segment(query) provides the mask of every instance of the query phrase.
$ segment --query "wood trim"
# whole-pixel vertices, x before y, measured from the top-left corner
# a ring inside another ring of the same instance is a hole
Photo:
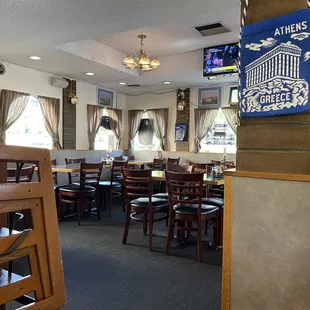
[[[230,310],[231,282],[231,261],[232,239],[232,176],[225,176],[225,180],[224,195],[225,198],[224,203],[224,219],[223,242],[223,255],[222,278],[222,305],[221,310]]]
[[[224,172],[225,176],[242,177],[254,178],[269,179],[282,180],[291,181],[310,182],[310,175],[284,174],[277,173],[259,172],[239,171],[234,170],[236,169],[229,169]]]

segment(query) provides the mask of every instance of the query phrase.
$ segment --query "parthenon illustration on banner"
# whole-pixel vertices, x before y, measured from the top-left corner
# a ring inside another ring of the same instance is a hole
[[[289,41],[285,43],[281,43],[260,57],[245,66],[245,87],[242,92],[241,112],[261,112],[274,111],[304,106],[308,103],[308,84],[305,80],[300,78],[300,64],[302,61],[302,49]]]
[[[251,63],[246,66],[246,88],[250,88],[273,80],[277,78],[291,79],[294,80],[299,79],[299,73],[300,59],[302,52],[301,48],[288,42],[289,43],[282,43],[277,46],[267,53]]]

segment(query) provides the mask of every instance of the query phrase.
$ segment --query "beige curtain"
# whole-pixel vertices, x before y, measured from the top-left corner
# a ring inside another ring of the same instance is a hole
[[[154,128],[155,134],[160,141],[160,144],[161,150],[165,150],[165,141],[167,133],[168,113],[168,109],[154,109],[152,110],[148,110],[147,112],[149,116],[153,121]]]
[[[223,113],[228,123],[234,132],[237,133],[237,128],[239,125],[239,119],[238,115],[239,111],[238,107],[228,107],[226,108],[222,108]]]
[[[219,110],[217,109],[195,109],[194,113],[195,129],[194,150],[195,154],[199,151],[201,142],[207,135],[210,130]]]
[[[100,106],[92,105],[87,105],[87,109],[88,129],[88,135],[89,145],[89,149],[92,150],[94,149],[94,144],[96,135],[100,127],[102,117],[104,108]]]
[[[117,144],[116,149],[120,149],[121,145],[121,139],[122,121],[122,111],[117,109],[107,109],[107,114],[109,118],[109,121],[111,129],[115,136],[117,140]]]
[[[5,144],[5,133],[16,121],[20,117],[24,110],[28,102],[29,98],[29,94],[8,90],[2,89],[0,96],[0,144]]]
[[[131,147],[131,143],[138,131],[142,117],[144,111],[142,110],[129,110],[128,113],[128,139],[129,137],[128,144],[128,148],[130,151]]]
[[[59,127],[60,113],[60,100],[56,98],[52,98],[40,96],[38,98],[43,116],[46,129],[51,137],[53,141],[53,147],[57,149],[61,149],[62,148],[60,142],[58,127]]]

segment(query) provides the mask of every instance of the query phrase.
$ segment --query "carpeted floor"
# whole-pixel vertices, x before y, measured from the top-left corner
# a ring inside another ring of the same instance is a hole
[[[204,247],[204,264],[198,264],[196,256],[196,245],[175,245],[171,251],[171,256],[164,256],[163,251],[166,238],[158,237],[153,237],[154,249],[151,253],[148,248],[148,237],[142,235],[142,227],[141,223],[135,223],[131,226],[127,246],[121,243],[123,230],[124,216],[119,207],[115,207],[111,218],[107,218],[97,221],[95,216],[88,215],[82,222],[82,226],[77,226],[76,219],[59,223],[66,285],[67,303],[64,309],[77,310],[116,310],[123,309],[134,310],[145,309],[156,310],[193,309],[216,310],[220,309],[221,283],[221,253],[208,248],[206,243]],[[166,232],[166,226],[161,223],[155,223],[155,231]]]

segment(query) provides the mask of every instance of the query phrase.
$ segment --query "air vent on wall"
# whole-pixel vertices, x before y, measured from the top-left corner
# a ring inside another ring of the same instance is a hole
[[[128,87],[133,88],[137,88],[142,86],[139,84],[130,84],[128,85],[126,86]]]
[[[230,32],[230,30],[225,27],[224,27],[222,23],[218,22],[219,23],[215,23],[201,26],[194,28],[203,36],[210,36],[223,33]]]

